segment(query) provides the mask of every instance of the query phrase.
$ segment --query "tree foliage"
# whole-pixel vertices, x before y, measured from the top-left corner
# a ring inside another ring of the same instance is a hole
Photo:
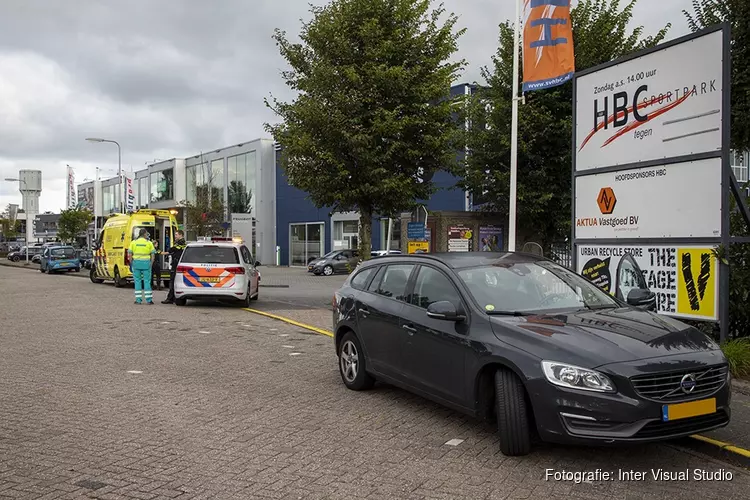
[[[58,237],[62,242],[69,243],[87,230],[88,226],[93,220],[94,217],[92,212],[86,208],[70,208],[72,209],[62,210],[57,224],[58,228]]]
[[[572,82],[554,88],[526,93],[526,103],[520,105],[517,199],[518,243],[534,240],[545,246],[570,236],[571,192],[571,154]],[[510,165],[510,122],[512,102],[513,26],[509,21],[500,25],[499,46],[490,68],[484,68],[482,75],[487,84],[468,100],[465,110],[471,125],[465,139],[469,152],[463,186],[474,193],[474,202],[486,210],[507,214],[509,205]],[[619,0],[581,0],[571,12],[577,72],[607,62],[632,52],[658,44],[666,35],[669,24],[653,36],[643,37],[643,27],[629,28],[636,0],[629,1],[621,10]]]
[[[228,187],[228,204],[230,213],[251,213],[252,209],[252,194],[246,189],[245,184],[241,181],[231,181]]]
[[[464,30],[454,30],[458,18],[440,7],[432,9],[432,0],[335,0],[323,7],[310,7],[314,18],[302,27],[299,44],[289,41],[285,32],[276,30],[274,37],[281,54],[292,69],[281,73],[285,83],[298,94],[293,102],[266,101],[282,120],[281,124],[266,126],[276,141],[282,145],[282,165],[290,184],[308,193],[314,205],[340,211],[358,210],[360,214],[360,255],[370,256],[372,214],[391,215],[413,208],[416,200],[429,198],[435,189],[431,179],[434,172],[442,169],[451,170],[455,165],[455,153],[452,143],[457,127],[451,116],[449,97],[450,85],[465,63],[448,61],[457,49],[457,41]]]
[[[731,144],[733,148],[742,150],[750,148],[750,96],[750,0],[693,0],[693,12],[683,11],[691,30],[695,31],[724,22],[730,23],[732,39],[730,48],[732,64],[731,99]]]
[[[223,229],[221,225],[224,221],[224,207],[221,188],[206,184],[196,186],[195,191],[196,192],[195,201],[182,201],[181,204],[185,207],[186,215],[186,230],[195,231],[196,236],[218,236],[223,234]]]

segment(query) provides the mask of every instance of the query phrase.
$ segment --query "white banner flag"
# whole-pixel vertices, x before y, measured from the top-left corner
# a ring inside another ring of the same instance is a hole
[[[75,208],[77,204],[77,199],[75,187],[74,174],[72,167],[68,166],[67,169],[67,188],[66,207],[69,209]]]
[[[135,210],[135,197],[133,187],[133,179],[126,175],[125,178],[125,190],[126,194],[125,203],[125,212],[129,213]]]

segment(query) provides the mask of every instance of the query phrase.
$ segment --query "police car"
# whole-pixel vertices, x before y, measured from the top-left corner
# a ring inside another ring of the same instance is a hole
[[[256,267],[261,264],[254,260],[251,252],[241,239],[211,237],[188,243],[185,248],[176,269],[174,289],[176,306],[184,306],[188,300],[201,300],[238,302],[248,308],[253,300],[257,300],[259,293],[260,274]]]

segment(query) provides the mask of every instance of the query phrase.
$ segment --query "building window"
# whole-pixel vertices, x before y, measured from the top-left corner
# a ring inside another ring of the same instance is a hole
[[[392,219],[391,241],[390,250],[400,250],[401,236],[401,221],[399,217]],[[380,224],[380,236],[381,246],[380,250],[386,250],[386,246],[388,230],[388,219],[381,219]]]
[[[111,185],[109,186],[104,186],[102,189],[102,209],[104,213],[113,213],[119,210],[118,203],[116,198],[117,190],[118,185]]]
[[[138,204],[139,208],[144,208],[148,206],[149,198],[149,194],[148,177],[144,177],[138,180],[139,188],[139,193]]]
[[[748,172],[748,165],[750,158],[750,151],[738,151],[734,150],[730,152],[730,163],[734,174],[738,183],[741,184],[747,183],[749,179]]]
[[[358,220],[339,220],[333,222],[333,250],[352,249],[358,248],[359,223]]]
[[[213,187],[217,188],[217,194],[219,198],[223,203],[224,199],[224,176],[223,159],[219,159],[211,162],[210,167],[210,177],[207,182]]]
[[[321,257],[324,253],[324,233],[325,235],[324,223],[298,223],[289,225],[290,236],[289,240],[290,244],[290,252],[289,261],[291,266],[305,266],[314,259]]]
[[[173,169],[169,169],[158,172],[154,172],[150,174],[150,181],[151,193],[150,202],[152,203],[173,200]]]
[[[230,213],[254,213],[256,206],[256,152],[252,151],[247,153],[228,158],[228,177],[229,209]]]

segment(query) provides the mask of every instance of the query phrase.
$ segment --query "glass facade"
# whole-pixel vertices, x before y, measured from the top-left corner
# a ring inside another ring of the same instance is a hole
[[[352,249],[356,249],[358,246],[359,224],[358,220],[341,220],[333,222],[333,241],[332,250]]]
[[[228,177],[229,209],[230,213],[254,213],[256,206],[256,152],[252,151],[247,153],[227,158],[228,166]]]
[[[137,204],[139,208],[144,208],[148,206],[149,200],[149,192],[148,177],[144,177],[137,180],[138,184],[138,193]]]
[[[300,223],[298,224],[290,224],[290,256],[289,261],[291,266],[306,266],[311,261],[324,255],[324,236],[325,232],[324,223]]]
[[[153,203],[173,200],[174,196],[174,188],[173,169],[168,169],[157,172],[150,173],[150,183],[151,191],[150,202]]]
[[[748,168],[750,161],[750,152],[746,151],[743,152],[734,150],[730,152],[730,163],[735,176],[739,184],[743,184],[749,181]]]
[[[112,185],[110,186],[104,186],[102,189],[102,208],[103,212],[107,214],[116,212],[119,209],[116,197],[117,189],[117,185]]]
[[[400,243],[401,245],[401,222],[400,218],[394,218],[392,221],[390,250],[401,250]],[[381,219],[380,224],[380,236],[381,246],[380,250],[386,250],[386,245],[388,230],[388,219]]]
[[[210,176],[208,180],[212,187],[218,188],[217,194],[222,202],[224,201],[224,192],[223,188],[224,184],[224,170],[223,159],[219,159],[211,162],[210,167]]]

